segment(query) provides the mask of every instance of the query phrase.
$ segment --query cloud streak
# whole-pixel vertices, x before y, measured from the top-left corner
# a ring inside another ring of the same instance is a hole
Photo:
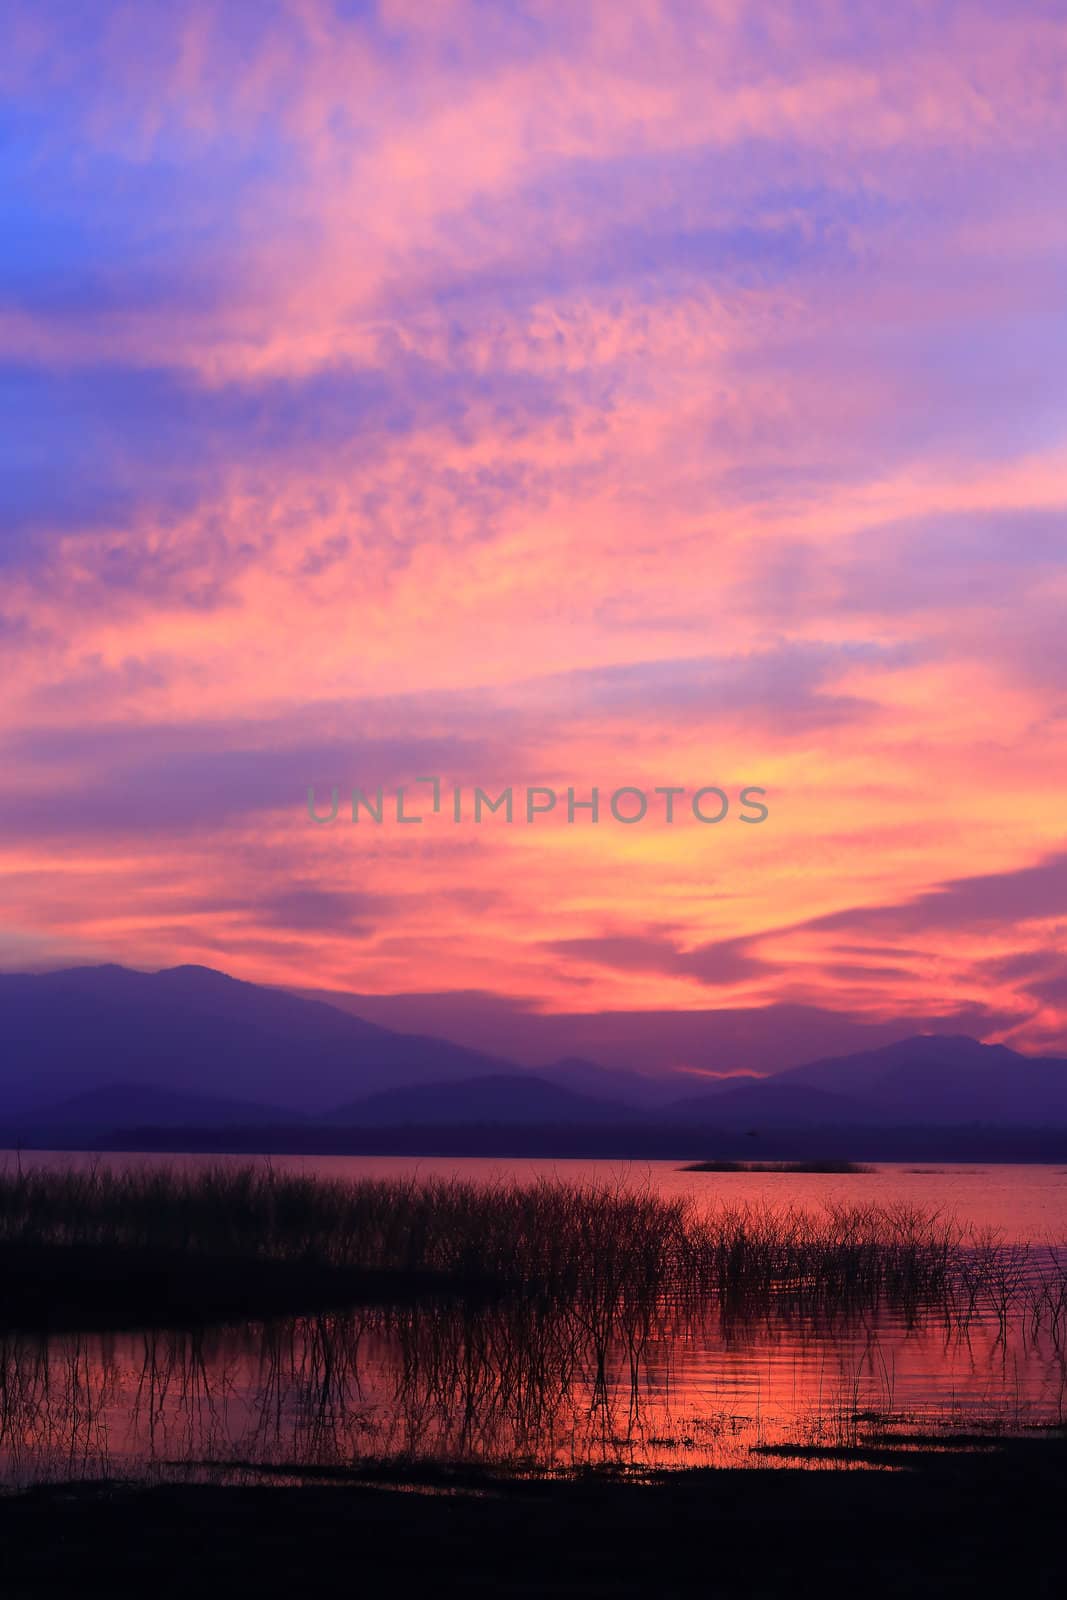
[[[1063,186],[1067,23],[1046,5],[779,4],[762,14],[732,0],[672,0],[659,6],[301,1],[167,7],[13,0],[0,79],[6,105],[0,174],[11,241],[0,266],[3,522],[0,534],[0,874],[6,945],[160,965],[203,958],[252,978],[389,996],[485,988],[540,1015],[705,1012],[776,1016],[963,1017],[1016,1040],[1067,1043],[1067,1000],[1058,968],[1023,968],[1062,932],[1063,784],[1067,771],[1067,415],[1062,384],[1067,227],[1047,197]],[[463,784],[766,786],[773,814],[763,829],[586,827],[317,831],[301,813],[306,784],[404,783],[426,771]]]

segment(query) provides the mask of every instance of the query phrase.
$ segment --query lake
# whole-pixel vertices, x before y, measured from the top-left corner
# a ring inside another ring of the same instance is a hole
[[[788,1445],[846,1447],[868,1429],[1030,1428],[1063,1421],[1067,1411],[1067,1313],[1061,1268],[1067,1237],[1067,1170],[1045,1167],[884,1166],[857,1175],[691,1174],[670,1163],[273,1157],[271,1167],[329,1177],[451,1176],[479,1184],[549,1180],[686,1195],[709,1213],[722,1206],[805,1210],[875,1206],[902,1216],[917,1210],[955,1219],[968,1234],[965,1269],[950,1298],[926,1303],[886,1296],[876,1303],[831,1303],[792,1291],[751,1305],[720,1297],[695,1306],[664,1298],[624,1318],[611,1306],[575,1309],[447,1300],[337,1312],[201,1330],[41,1337],[0,1334],[0,1465],[9,1481],[122,1472],[148,1473],[330,1470],[360,1459],[416,1455],[538,1465],[748,1464],[793,1459],[760,1452]],[[246,1158],[25,1153],[0,1157],[6,1165],[247,1166]]]

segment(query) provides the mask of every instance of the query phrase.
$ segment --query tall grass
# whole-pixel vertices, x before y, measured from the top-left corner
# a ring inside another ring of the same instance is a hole
[[[0,1173],[0,1248],[47,1252],[58,1246],[169,1253],[231,1260],[297,1262],[391,1274],[444,1276],[458,1286],[490,1286],[544,1305],[568,1303],[594,1334],[661,1301],[693,1308],[713,1302],[734,1318],[763,1314],[767,1306],[823,1320],[887,1304],[908,1315],[937,1310],[958,1325],[992,1314],[1003,1323],[1021,1308],[1033,1327],[1050,1327],[1058,1347],[1067,1343],[1067,1269],[1062,1255],[1023,1248],[1007,1250],[990,1236],[969,1235],[950,1219],[909,1205],[832,1205],[815,1212],[791,1205],[736,1203],[701,1209],[688,1197],[671,1197],[624,1186],[502,1182],[487,1186],[435,1178],[328,1180],[272,1171],[268,1166],[183,1171],[173,1168],[113,1170],[103,1165],[81,1171],[36,1169]]]
[[[995,1236],[970,1234],[948,1219],[910,1206],[825,1205],[815,1213],[790,1205],[724,1203],[708,1208],[645,1190],[548,1182],[483,1185],[433,1179],[326,1181],[254,1168],[115,1170],[0,1173],[0,1458],[33,1440],[97,1458],[122,1382],[122,1364],[80,1336],[47,1345],[5,1312],[5,1262],[15,1256],[60,1275],[69,1252],[218,1262],[243,1288],[248,1328],[224,1334],[145,1331],[140,1397],[147,1429],[164,1413],[188,1424],[188,1437],[172,1440],[174,1455],[230,1454],[235,1442],[217,1434],[231,1389],[248,1378],[243,1354],[231,1373],[210,1350],[230,1336],[251,1339],[257,1380],[253,1430],[240,1445],[257,1457],[282,1448],[310,1461],[343,1460],[363,1449],[419,1449],[503,1459],[551,1455],[563,1434],[627,1432],[640,1410],[650,1365],[661,1371],[677,1349],[746,1339],[757,1329],[788,1342],[815,1332],[873,1330],[884,1311],[892,1325],[926,1324],[964,1342],[979,1324],[996,1339],[1023,1339],[1063,1362],[1067,1348],[1067,1259],[1057,1251],[1004,1246]],[[367,1300],[354,1310],[272,1319],[256,1297],[261,1268],[273,1262],[448,1283],[459,1293]],[[395,1383],[385,1425],[363,1389],[368,1350],[387,1351]]]

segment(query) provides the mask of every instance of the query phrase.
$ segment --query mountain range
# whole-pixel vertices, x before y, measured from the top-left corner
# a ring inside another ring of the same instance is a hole
[[[1067,1129],[1067,1059],[1030,1056],[958,1035],[916,1035],[881,1048],[814,1062],[759,1079],[739,1074],[708,1081],[680,1072],[652,1079],[587,1060],[562,1060],[533,1071],[442,1039],[381,1028],[326,1003],[238,980],[204,967],[178,967],[153,974],[108,965],[38,975],[0,974],[0,1134],[7,1143],[89,1142],[119,1130],[314,1127],[376,1129],[476,1125],[638,1129],[697,1127],[747,1134],[786,1129],[988,1126]]]

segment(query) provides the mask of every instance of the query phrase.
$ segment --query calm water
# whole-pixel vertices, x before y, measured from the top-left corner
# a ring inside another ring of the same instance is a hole
[[[1067,1413],[1067,1358],[1059,1325],[1036,1315],[1033,1295],[1006,1314],[984,1290],[962,1323],[939,1308],[889,1307],[806,1316],[788,1302],[747,1311],[715,1304],[698,1312],[661,1304],[638,1324],[594,1329],[563,1313],[548,1318],[513,1302],[472,1311],[457,1303],[374,1309],[213,1330],[41,1340],[0,1335],[0,1463],[9,1479],[133,1470],[166,1473],[189,1463],[343,1466],[358,1458],[424,1454],[515,1462],[751,1463],[753,1447],[784,1442],[851,1443],[877,1418],[889,1426],[959,1427],[981,1422],[1016,1428],[1063,1421]],[[857,1176],[690,1174],[669,1163],[567,1162],[384,1158],[273,1158],[273,1167],[335,1176],[447,1175],[475,1181],[554,1179],[638,1186],[714,1206],[724,1201],[815,1209],[830,1204],[914,1205],[999,1234],[1018,1286],[1040,1278],[1055,1247],[1067,1244],[1067,1171],[1046,1167],[885,1167]],[[22,1164],[215,1165],[218,1157],[96,1157],[30,1152]]]

